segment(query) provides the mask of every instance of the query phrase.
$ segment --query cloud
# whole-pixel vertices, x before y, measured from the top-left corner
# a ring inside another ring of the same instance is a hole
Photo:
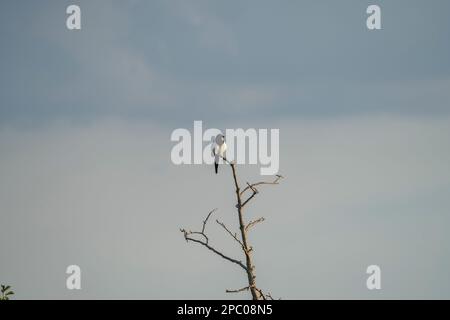
[[[222,19],[210,9],[211,5],[207,2],[179,1],[174,1],[169,4],[170,10],[176,14],[180,18],[188,23],[193,29],[194,34],[201,46],[207,49],[219,50],[235,57],[238,53],[238,47],[237,40],[231,25]]]
[[[435,6],[403,6],[398,2],[384,6],[385,25],[389,32],[373,33],[358,27],[365,12],[364,4],[340,3],[326,11],[321,4],[287,4],[275,7],[268,2],[251,6],[236,2],[224,4],[198,1],[107,2],[81,1],[83,26],[81,31],[71,32],[64,27],[65,3],[53,4],[49,3],[10,5],[2,13],[2,36],[5,42],[3,58],[0,63],[3,70],[0,89],[3,98],[0,121],[2,125],[14,125],[21,122],[45,124],[61,119],[84,122],[111,116],[140,119],[156,119],[170,126],[193,118],[210,120],[213,113],[228,121],[235,119],[238,111],[240,119],[313,116],[331,117],[344,115],[388,113],[436,115],[447,114],[449,71],[445,60],[450,47],[445,41],[448,21]],[[414,34],[409,31],[409,19],[422,21],[422,28]]]

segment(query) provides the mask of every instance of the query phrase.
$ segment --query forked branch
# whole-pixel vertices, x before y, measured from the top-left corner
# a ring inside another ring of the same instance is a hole
[[[211,215],[217,209],[213,209],[215,210],[210,211],[206,218],[203,222],[202,231],[190,231],[184,229],[180,229],[180,230],[184,235],[186,242],[192,241],[193,242],[200,244],[204,246],[208,249],[226,260],[238,265],[246,271],[247,271],[247,269],[245,265],[240,261],[236,259],[230,257],[224,254],[210,245],[209,244],[209,239],[205,232],[206,227],[208,220]],[[197,239],[192,237],[191,235],[199,235],[204,239]]]
[[[244,218],[244,208],[259,192],[256,186],[267,185],[277,185],[283,177],[277,174],[273,181],[263,181],[251,184],[247,182],[247,186],[241,191],[236,171],[236,164],[223,157],[223,160],[230,165],[235,189],[237,214],[239,230],[239,234],[231,231],[224,223],[216,219],[216,222],[241,246],[245,259],[245,263],[239,260],[230,257],[224,254],[209,244],[209,239],[205,231],[209,218],[216,209],[212,210],[207,216],[203,222],[202,231],[187,231],[184,229],[180,229],[184,237],[187,242],[191,241],[200,244],[226,260],[238,265],[245,270],[248,281],[248,286],[234,290],[226,290],[227,293],[236,293],[244,291],[250,291],[254,300],[264,299],[262,300],[272,299],[271,294],[266,294],[260,289],[256,287],[255,278],[255,267],[252,260],[253,249],[248,240],[248,230],[265,219],[262,217],[247,223]],[[246,200],[243,200],[243,195],[248,191],[253,192],[248,196]]]
[[[251,184],[247,183],[247,187],[243,189],[240,193],[240,195],[243,195],[246,191],[251,190],[255,193],[258,193],[258,190],[254,187],[262,185],[275,185],[279,184],[279,181],[284,178],[282,175],[275,175],[275,179],[272,181],[263,181]]]

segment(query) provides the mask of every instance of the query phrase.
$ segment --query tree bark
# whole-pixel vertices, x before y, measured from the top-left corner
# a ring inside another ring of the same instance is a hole
[[[238,216],[240,235],[240,240],[238,233],[234,233],[222,222],[216,219],[217,224],[221,226],[240,246],[245,256],[245,264],[244,262],[226,255],[209,244],[209,238],[206,233],[206,225],[211,215],[216,209],[209,212],[203,223],[201,231],[192,231],[184,229],[179,229],[183,233],[186,241],[191,241],[202,245],[219,256],[241,267],[246,272],[248,281],[248,286],[234,290],[225,290],[229,293],[236,293],[249,290],[253,300],[262,300],[273,299],[269,293],[265,293],[256,286],[255,267],[252,260],[252,255],[253,249],[248,240],[248,231],[256,224],[264,221],[263,216],[247,223],[244,220],[244,208],[259,192],[255,187],[262,185],[274,185],[278,184],[279,180],[283,178],[280,174],[272,181],[262,181],[251,184],[247,182],[247,186],[241,191],[237,175],[235,163],[227,160],[223,157],[224,161],[231,166],[235,190],[237,203],[236,207]],[[247,191],[252,191],[251,195],[246,197],[243,202],[243,198]]]
[[[252,249],[248,242],[247,235],[246,225],[244,221],[243,214],[243,208],[242,204],[241,193],[236,173],[235,163],[231,162],[230,165],[232,169],[233,177],[235,185],[235,189],[237,200],[237,207],[239,222],[239,226],[240,230],[243,249],[246,259],[246,269],[248,281],[248,286],[252,296],[252,300],[257,300],[261,299],[261,295],[257,289],[255,279],[256,278],[254,264],[253,266],[251,251]]]

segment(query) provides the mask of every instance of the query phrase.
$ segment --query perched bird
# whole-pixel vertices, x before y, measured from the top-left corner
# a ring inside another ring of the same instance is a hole
[[[227,149],[227,146],[225,142],[225,136],[222,134],[218,134],[215,139],[215,142],[212,146],[212,152],[214,157],[215,167],[215,172],[217,175],[218,171],[218,167],[220,158],[225,158],[225,153]]]

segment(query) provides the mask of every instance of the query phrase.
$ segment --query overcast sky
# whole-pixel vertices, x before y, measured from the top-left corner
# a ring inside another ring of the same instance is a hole
[[[235,221],[233,182],[227,167],[216,176],[210,165],[172,165],[170,135],[177,127],[192,130],[194,120],[203,120],[205,128],[275,128],[280,130],[280,172],[287,178],[278,186],[265,188],[247,211],[247,219],[266,217],[251,233],[258,285],[277,298],[450,298],[450,148],[450,1],[417,1],[290,1],[286,0],[178,1],[6,1],[0,2],[0,283],[13,285],[16,299],[181,298],[248,298],[247,292],[230,297],[224,290],[244,287],[246,278],[239,268],[184,240],[178,228],[196,229],[210,209],[218,207],[217,217],[232,226]],[[82,13],[82,30],[69,32],[66,27],[66,6],[78,3]],[[228,253],[238,257],[239,251],[218,226],[210,225],[211,239]],[[74,263],[82,269],[82,290],[67,291],[65,268]],[[382,30],[370,31],[366,28],[367,5],[379,4],[382,11]],[[382,269],[382,290],[366,289],[366,268],[373,263]],[[261,180],[258,165],[238,166],[242,182]]]

